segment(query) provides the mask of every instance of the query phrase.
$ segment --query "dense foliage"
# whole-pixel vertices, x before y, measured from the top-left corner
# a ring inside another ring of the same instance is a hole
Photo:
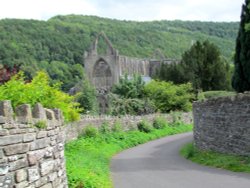
[[[139,115],[151,113],[155,111],[155,107],[153,103],[149,99],[144,96],[144,90],[145,82],[143,81],[141,76],[137,75],[135,75],[131,78],[126,75],[124,77],[120,79],[119,83],[114,85],[109,96],[110,102],[110,113],[113,115],[124,115],[128,114],[133,115]]]
[[[38,72],[31,82],[26,83],[24,77],[22,73],[15,75],[11,80],[0,86],[0,100],[11,100],[12,104],[14,108],[19,105],[24,104],[31,104],[33,107],[37,103],[41,103],[44,107],[54,109],[52,108],[57,108],[62,110],[64,116],[66,121],[73,121],[79,119],[79,113],[80,109],[78,109],[78,103],[74,103],[74,97],[70,96],[67,94],[62,92],[58,84],[56,85],[50,86],[48,76],[43,72]]]
[[[177,21],[131,22],[133,21],[121,21],[89,16],[82,16],[70,15],[68,16],[57,16],[47,21],[26,20],[8,19],[0,20],[0,64],[11,66],[17,65],[21,65],[21,68],[29,78],[33,77],[35,72],[42,69],[46,71],[53,80],[61,80],[63,91],[67,91],[83,78],[82,72],[82,68],[83,61],[82,56],[85,49],[86,51],[99,31],[104,31],[115,47],[124,55],[139,57],[150,57],[158,47],[166,57],[175,58],[180,58],[183,52],[187,50],[194,41],[208,39],[218,45],[223,54],[226,58],[230,59],[234,50],[233,48],[237,32],[238,23],[191,22]],[[101,40],[100,47],[104,46]]]
[[[159,78],[163,80],[172,81],[177,84],[182,83],[191,82],[195,90],[201,90],[205,91],[216,90],[229,90],[230,88],[231,71],[229,63],[227,63],[225,59],[221,57],[220,51],[217,46],[212,43],[208,41],[201,42],[197,41],[190,49],[183,54],[182,58],[180,63],[163,65],[159,73]]]
[[[192,106],[191,100],[192,102],[193,98],[193,91],[192,86],[190,83],[178,85],[175,85],[171,82],[157,81],[153,80],[145,86],[144,91],[146,95],[150,99],[152,100],[155,105],[157,109],[164,113],[177,110],[186,111],[190,111]]]
[[[249,0],[245,0],[245,4],[242,7],[241,20],[237,38],[236,43],[236,51],[234,59],[235,69],[232,81],[232,85],[234,89],[238,92],[250,91],[250,32],[249,28],[250,18],[250,2]]]
[[[97,114],[98,110],[97,100],[97,96],[95,88],[91,85],[87,79],[85,79],[81,81],[73,88],[75,89],[77,93],[76,94],[76,98],[77,102],[81,105],[79,106],[84,109],[83,113],[88,114]]]
[[[183,125],[185,124],[177,125],[174,124],[168,125],[165,120],[165,126],[161,129],[152,129],[150,133],[141,132],[137,130],[125,132],[119,131],[111,132],[104,134],[99,133],[93,136],[92,132],[96,132],[91,129],[91,137],[85,137],[71,142],[66,145],[65,149],[66,161],[66,165],[69,187],[76,188],[74,187],[95,188],[112,188],[112,183],[110,177],[110,161],[112,156],[117,153],[123,150],[146,142],[154,139],[169,135],[190,131],[192,130],[192,125]],[[90,129],[88,126],[88,130]]]
[[[191,160],[194,162],[204,165],[209,166],[216,167],[220,169],[225,169],[230,170],[236,172],[243,172],[250,173],[250,157],[244,156],[240,156],[225,154],[220,153],[211,151],[201,151],[196,148],[192,143],[190,143],[186,145],[181,149],[181,154],[186,158]]]

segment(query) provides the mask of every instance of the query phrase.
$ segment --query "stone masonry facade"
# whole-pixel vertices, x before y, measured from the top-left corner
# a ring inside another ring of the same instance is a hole
[[[43,108],[41,104],[36,104],[31,110],[31,106],[26,104],[18,106],[14,114],[10,101],[1,101],[0,104],[0,188],[23,188],[27,187],[32,188],[67,188],[67,182],[65,166],[64,151],[64,140],[63,117],[61,111],[57,109],[52,110]]]
[[[238,94],[237,96],[229,97],[223,97],[215,99],[208,100],[203,102],[195,102],[193,105],[194,127],[194,142],[197,147],[202,150],[210,150],[222,153],[230,154],[234,154],[246,156],[250,156],[250,94],[246,93],[244,94]]]

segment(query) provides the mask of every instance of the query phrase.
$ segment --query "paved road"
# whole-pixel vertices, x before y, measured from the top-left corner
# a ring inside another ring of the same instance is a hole
[[[183,134],[167,137],[138,146],[125,151],[113,157],[111,165],[112,176],[115,188],[250,188],[250,175],[242,173],[233,173],[228,171],[206,167],[193,163],[179,156],[179,149],[184,144],[192,141],[192,134],[190,133]]]

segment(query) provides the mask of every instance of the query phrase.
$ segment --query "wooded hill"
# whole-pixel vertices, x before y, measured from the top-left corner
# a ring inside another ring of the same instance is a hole
[[[95,37],[100,31],[104,31],[114,46],[119,50],[120,54],[135,57],[152,57],[154,53],[155,49],[160,49],[166,57],[171,58],[180,59],[184,51],[188,50],[193,43],[198,40],[202,41],[207,39],[211,42],[215,43],[220,49],[222,54],[227,60],[231,61],[234,51],[239,22],[233,22],[229,23],[225,22],[218,23],[212,22],[186,21],[159,21],[145,22],[123,21],[90,16],[69,15],[67,16],[56,16],[47,21],[8,19],[0,20],[0,64],[11,66],[20,64],[23,71],[31,78],[38,69],[45,69],[53,80],[59,80],[63,82],[63,89],[66,91],[83,77],[82,67],[83,63],[83,52],[88,49]],[[100,51],[104,48],[104,43],[100,42]]]

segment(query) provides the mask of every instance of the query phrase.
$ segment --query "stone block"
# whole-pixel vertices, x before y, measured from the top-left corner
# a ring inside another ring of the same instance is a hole
[[[53,188],[51,183],[47,183],[49,184],[44,185],[41,187],[39,188]]]
[[[55,117],[55,119],[59,121],[59,123],[63,123],[64,119],[62,111],[59,109],[53,109]]]
[[[17,183],[19,183],[23,181],[27,180],[27,171],[23,169],[16,171],[15,175],[15,179]]]
[[[53,161],[44,161],[46,162],[42,162],[40,165],[41,169],[41,175],[43,176],[52,172],[53,172],[55,164],[55,162]]]
[[[32,111],[33,117],[41,120],[46,120],[47,119],[45,110],[41,104],[39,103],[37,103],[34,107]]]
[[[14,162],[9,163],[10,166],[9,171],[13,171],[26,167],[28,167],[28,162],[26,158],[22,159],[21,159]]]
[[[4,136],[8,135],[8,130],[4,129],[0,129],[0,136]]]
[[[13,129],[18,128],[17,124],[16,124],[12,122],[11,123],[7,123],[2,125],[4,129]]]
[[[16,114],[16,119],[18,122],[25,123],[32,123],[32,117],[31,106],[28,104],[22,104],[24,105],[17,106],[15,110]]]
[[[12,123],[13,121],[13,109],[11,103],[11,101],[7,100],[5,101],[0,101],[0,116],[4,116],[6,118],[6,122]]]
[[[44,148],[48,146],[49,144],[49,139],[48,138],[44,138],[42,139],[36,140],[33,142],[31,144],[30,150],[36,150]]]
[[[0,187],[3,188],[13,188],[14,184],[13,178],[11,174],[8,174],[8,175],[1,177],[0,175]]]
[[[57,178],[57,172],[55,172],[51,174],[48,176],[49,181],[52,182]]]
[[[2,164],[6,164],[8,162],[7,158],[2,158],[4,159],[0,159],[0,166]]]
[[[45,109],[47,119],[50,120],[55,120],[55,118],[54,111],[49,109]]]
[[[47,149],[46,147],[46,151],[44,156],[45,158],[49,158],[53,157],[53,148],[52,147],[48,147]]]
[[[9,144],[14,144],[22,142],[23,138],[22,135],[13,135],[11,136],[7,136],[1,137],[0,142],[0,146],[11,145]]]
[[[29,152],[27,156],[28,156],[28,159],[29,165],[36,165],[39,161],[40,160],[44,157],[46,151],[44,150],[39,150],[35,151]]]
[[[39,179],[40,177],[39,172],[37,168],[30,168],[32,169],[28,169],[28,178],[29,182],[33,182]]]
[[[8,161],[10,162],[17,161],[19,159],[17,155],[12,156],[8,157]]]
[[[6,123],[6,118],[2,116],[0,116],[0,124],[2,124]]]
[[[55,135],[56,133],[56,131],[55,130],[52,130],[48,131],[48,136],[50,137]]]
[[[61,184],[61,180],[58,178],[56,178],[52,183],[53,187],[57,187],[58,188]]]
[[[27,132],[27,130],[25,129],[10,129],[9,132],[10,135],[19,134],[23,134]]]
[[[4,147],[4,151],[7,156],[12,155],[25,153],[29,151],[29,149],[30,145],[27,143],[23,143],[21,144],[17,144]]]
[[[39,178],[40,179],[35,182],[35,187],[40,187],[46,184],[47,182],[48,184],[48,177],[47,176],[43,177]]]
[[[35,138],[35,134],[33,133],[34,134],[30,133],[28,134],[23,135],[23,142],[30,142],[34,140]]]
[[[3,151],[0,147],[0,159],[2,159],[4,155],[3,152]]]
[[[24,181],[15,185],[15,188],[23,188],[27,187],[32,188],[29,186],[29,182],[28,181]]]
[[[47,136],[47,131],[40,131],[37,133],[37,138],[40,139],[38,138],[43,138]]]
[[[9,164],[0,164],[0,176],[5,175],[9,172],[10,167]]]

